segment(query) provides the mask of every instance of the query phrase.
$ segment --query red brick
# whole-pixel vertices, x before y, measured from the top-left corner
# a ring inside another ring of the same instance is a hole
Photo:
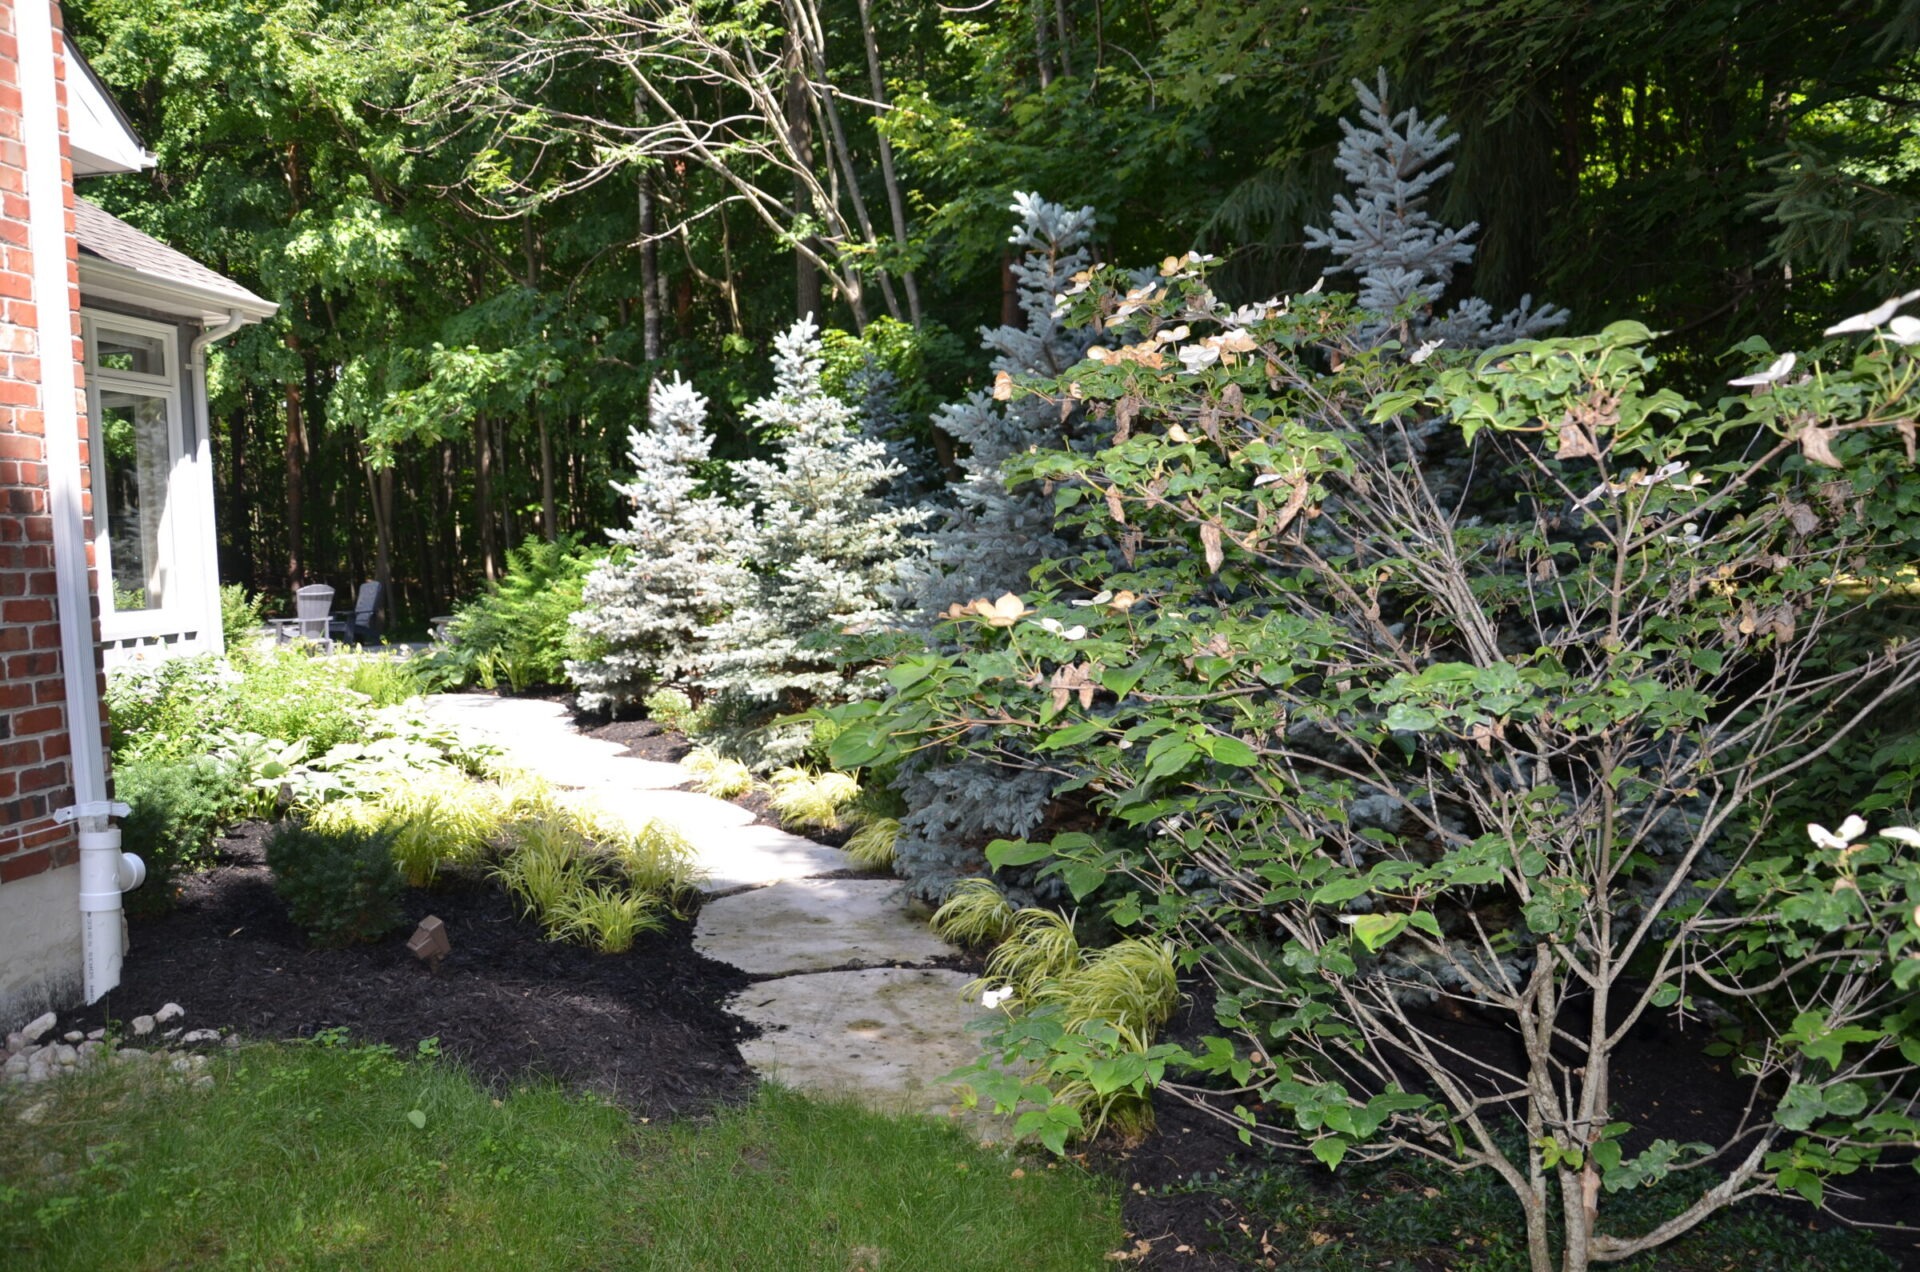
[[[0,884],[10,883],[42,873],[51,868],[51,854],[49,849],[42,848],[18,854],[0,860]]]
[[[12,728],[16,737],[26,737],[30,735],[50,733],[60,730],[64,727],[64,713],[60,708],[49,706],[18,713],[13,718]]]
[[[19,775],[20,789],[28,792],[52,789],[67,785],[69,781],[68,766],[64,763],[50,763],[37,768],[23,770]]]

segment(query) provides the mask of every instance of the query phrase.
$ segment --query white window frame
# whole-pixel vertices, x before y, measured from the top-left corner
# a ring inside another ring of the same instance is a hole
[[[104,639],[121,639],[157,636],[175,632],[191,600],[182,521],[189,493],[184,477],[187,468],[177,326],[105,311],[82,309],[82,320],[94,529],[95,566]],[[161,606],[120,612],[115,609],[109,520],[101,482],[106,470],[100,400],[102,389],[131,391],[164,399],[167,419],[167,498],[159,534],[159,550],[171,573]],[[100,329],[159,340],[164,374],[155,375],[103,368],[97,360],[97,333]]]

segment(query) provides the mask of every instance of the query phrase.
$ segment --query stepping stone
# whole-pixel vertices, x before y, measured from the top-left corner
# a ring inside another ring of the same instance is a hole
[[[565,707],[553,702],[463,694],[435,694],[425,699],[429,716],[480,735],[501,749],[503,761],[563,788],[667,789],[684,785],[690,777],[679,765],[629,756],[622,745],[578,734]]]
[[[754,821],[752,813],[733,804],[692,792],[648,790],[618,791],[601,790],[576,796],[636,827],[652,819],[675,827],[693,846],[696,865],[703,875],[701,888],[709,894],[850,870],[856,865],[845,852]]]
[[[774,975],[825,971],[832,968],[887,966],[929,962],[953,951],[909,912],[902,886],[891,880],[849,879],[799,879],[710,901],[700,911],[694,944],[702,954],[756,975]]]
[[[734,998],[732,1012],[763,1029],[760,1037],[740,1043],[741,1056],[762,1077],[811,1094],[852,1098],[880,1111],[950,1115],[960,1102],[942,1076],[979,1058],[980,1034],[967,1026],[988,1013],[965,990],[971,979],[966,973],[943,969],[870,969],[793,976],[754,985]]]

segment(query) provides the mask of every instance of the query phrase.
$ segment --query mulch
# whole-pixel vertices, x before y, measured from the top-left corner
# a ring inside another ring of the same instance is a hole
[[[750,1094],[754,1082],[736,1047],[752,1030],[722,1008],[727,998],[750,981],[743,972],[699,955],[691,946],[692,923],[677,920],[663,933],[642,936],[629,954],[603,957],[576,945],[549,942],[496,885],[462,880],[405,894],[406,926],[378,943],[336,950],[311,949],[274,892],[264,856],[265,825],[250,822],[221,844],[217,866],[185,880],[175,910],[155,918],[134,918],[121,987],[86,1012],[83,1028],[151,1012],[169,1000],[185,1007],[187,1028],[225,1027],[252,1038],[289,1040],[340,1027],[357,1042],[389,1044],[407,1053],[426,1037],[495,1086],[541,1077],[600,1094],[650,1118],[695,1114]],[[405,949],[414,924],[431,913],[444,921],[453,948],[435,973]]]
[[[223,1027],[255,1039],[305,1038],[336,1027],[358,1042],[387,1043],[406,1053],[428,1037],[482,1080],[503,1087],[537,1077],[598,1093],[648,1118],[697,1115],[748,1097],[755,1083],[737,1048],[753,1029],[724,1010],[725,1002],[753,979],[692,949],[692,923],[678,920],[617,957],[547,941],[495,885],[472,879],[405,894],[407,926],[380,942],[341,950],[311,950],[274,893],[264,858],[265,825],[250,822],[222,843],[215,867],[185,880],[170,914],[131,920],[133,946],[121,987],[74,1022],[83,1029],[153,1011],[169,1000],[182,1004],[189,1028]],[[1132,1254],[1114,1266],[1170,1272],[1215,1272],[1253,1267],[1250,1244],[1229,1238],[1261,1230],[1261,1216],[1241,1213],[1226,1195],[1189,1185],[1263,1159],[1224,1123],[1163,1094],[1156,1101],[1158,1132],[1138,1145],[1095,1144],[1081,1159],[1119,1181]],[[1647,1029],[1617,1070],[1623,1115],[1661,1136],[1702,1140],[1736,1116],[1745,1090],[1698,1050],[1702,1039]],[[685,739],[651,722],[585,719],[581,731],[619,743],[641,758],[676,761],[689,749]],[[1895,1170],[1854,1181],[1864,1214],[1914,1215],[1912,1176]],[[413,924],[431,913],[445,922],[453,948],[436,973],[404,948]],[[1494,1025],[1469,1018],[1447,1024],[1448,1039],[1468,1051],[1493,1054],[1510,1042]],[[1905,1267],[1920,1268],[1910,1237],[1886,1237],[1880,1244]],[[1206,1030],[1191,1001],[1179,1034]]]

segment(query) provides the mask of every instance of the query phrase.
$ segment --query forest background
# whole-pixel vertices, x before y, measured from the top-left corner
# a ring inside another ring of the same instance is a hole
[[[898,427],[939,448],[928,411],[985,378],[976,329],[1015,318],[1005,211],[1016,188],[1099,211],[1098,259],[1137,265],[1192,248],[1223,258],[1213,280],[1230,303],[1304,289],[1329,262],[1303,242],[1342,185],[1332,163],[1352,78],[1386,67],[1401,104],[1448,115],[1462,135],[1435,213],[1448,225],[1479,224],[1477,257],[1455,282],[1503,309],[1526,292],[1570,309],[1573,331],[1631,316],[1661,331],[1663,370],[1681,389],[1723,378],[1729,346],[1754,333],[1787,348],[1914,274],[1920,194],[1920,0],[1753,4],[1734,0],[1506,0],[1211,3],[1207,0],[729,0],[725,3],[406,0],[73,0],[67,14],[75,37],[159,159],[152,172],[88,182],[84,196],[280,303],[279,315],[220,346],[211,384],[222,578],[279,593],[303,581],[387,580],[400,623],[413,626],[500,575],[506,550],[528,536],[591,535],[624,519],[612,481],[653,377],[679,371],[713,401],[713,483],[725,489],[728,462],[763,450],[742,409],[765,389],[771,336],[809,311],[832,328],[829,375],[843,381],[872,354],[899,380]]]

